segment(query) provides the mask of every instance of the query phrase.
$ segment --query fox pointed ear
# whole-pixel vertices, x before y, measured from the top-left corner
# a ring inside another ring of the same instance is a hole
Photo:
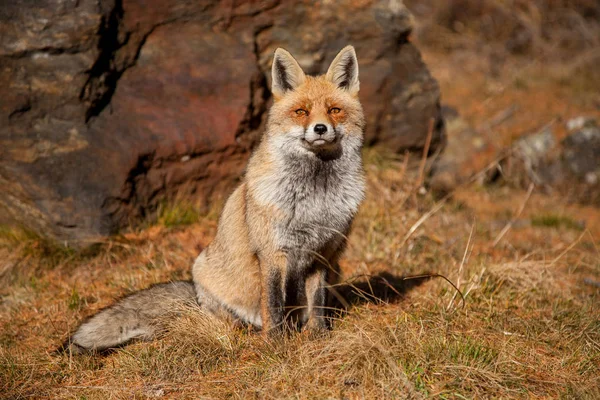
[[[348,90],[350,93],[355,94],[359,91],[359,82],[358,75],[359,71],[358,67],[358,63],[354,47],[350,45],[342,49],[335,58],[331,64],[327,72],[326,77],[340,88]]]
[[[272,66],[272,92],[276,98],[283,96],[285,92],[294,90],[305,81],[306,77],[303,71],[298,63],[289,52],[281,48],[275,50]]]

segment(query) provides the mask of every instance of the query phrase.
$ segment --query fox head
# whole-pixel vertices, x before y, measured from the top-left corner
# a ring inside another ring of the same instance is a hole
[[[359,85],[358,72],[358,64],[355,51],[352,46],[347,46],[339,52],[324,75],[316,77],[307,76],[289,52],[281,48],[275,50],[272,68],[272,89],[274,103],[270,111],[266,139],[288,155],[328,158],[335,158],[345,151],[360,150],[362,143],[364,120],[362,108],[358,98]]]

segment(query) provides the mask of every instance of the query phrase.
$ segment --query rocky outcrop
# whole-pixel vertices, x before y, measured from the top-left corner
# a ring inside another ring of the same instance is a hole
[[[439,109],[439,88],[425,67],[416,48],[408,41],[412,17],[399,0],[369,0],[341,6],[335,2],[228,1],[120,0],[17,0],[0,4],[0,151],[0,223],[18,223],[50,236],[75,243],[110,234],[151,214],[163,199],[178,196],[207,200],[230,189],[242,172],[250,150],[259,140],[270,98],[268,87],[270,59],[275,48],[282,46],[291,51],[309,74],[323,73],[336,52],[349,42],[356,47],[361,67],[361,97],[368,117],[367,144],[380,143],[396,151],[423,147],[430,118],[436,118],[432,149],[444,142],[444,131]]]
[[[594,118],[579,117],[566,121],[565,126],[566,136],[557,134],[557,122],[553,122],[538,131],[523,135],[508,148],[495,148],[481,131],[506,119],[515,111],[514,107],[505,110],[492,119],[489,126],[478,129],[473,128],[455,112],[450,113],[448,107],[443,107],[447,131],[450,139],[443,153],[435,161],[428,184],[431,189],[440,194],[450,193],[462,184],[476,180],[481,184],[490,184],[501,183],[525,189],[533,183],[538,190],[547,193],[559,193],[565,200],[579,203],[600,206],[600,127]]]
[[[507,158],[502,162],[503,174],[502,178],[511,182],[523,185],[531,181],[548,192],[557,192],[569,200],[585,204],[600,205],[600,128],[594,119],[580,117],[567,121],[566,128],[570,134],[560,141],[556,140],[553,130],[549,127],[537,133],[526,136],[517,142]]]

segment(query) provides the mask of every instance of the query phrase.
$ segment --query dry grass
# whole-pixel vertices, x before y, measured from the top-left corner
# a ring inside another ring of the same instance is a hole
[[[209,398],[238,397],[365,398],[598,397],[599,393],[600,331],[599,290],[582,284],[583,277],[599,278],[600,254],[590,234],[553,225],[530,226],[509,231],[498,249],[491,246],[499,230],[493,222],[497,212],[479,211],[492,204],[501,204],[505,194],[497,190],[464,189],[473,195],[473,203],[459,194],[426,220],[402,246],[402,239],[418,218],[437,204],[433,197],[415,194],[418,173],[390,155],[369,149],[366,155],[370,194],[356,222],[343,268],[345,277],[385,272],[395,290],[383,295],[385,286],[372,279],[369,287],[363,277],[341,291],[354,300],[355,306],[336,321],[334,329],[320,337],[294,333],[270,342],[251,331],[231,328],[227,323],[202,314],[192,305],[186,306],[182,316],[169,322],[169,331],[152,343],[136,343],[103,357],[72,357],[52,352],[83,317],[112,302],[114,298],[156,282],[189,277],[188,269],[197,251],[209,241],[215,230],[215,218],[201,217],[199,223],[169,228],[159,225],[103,245],[93,256],[71,256],[42,270],[33,268],[28,278],[14,279],[2,290],[0,352],[0,392],[4,398],[44,397],[59,398]],[[466,306],[461,308],[451,287],[442,281],[395,282],[394,276],[439,271],[457,282],[460,265],[460,286],[466,297]],[[546,197],[534,193],[523,214],[554,211]],[[43,255],[12,255],[21,260],[21,267],[41,262]],[[513,208],[523,199],[523,192],[508,194],[518,199],[509,203]],[[472,235],[469,257],[465,257],[470,231]],[[578,238],[576,245],[564,252]]]

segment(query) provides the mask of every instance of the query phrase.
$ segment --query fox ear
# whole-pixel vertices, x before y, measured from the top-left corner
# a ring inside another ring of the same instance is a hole
[[[272,66],[272,91],[275,97],[279,97],[284,96],[285,92],[294,90],[305,81],[306,77],[303,71],[296,60],[292,56],[289,52],[281,48],[275,50]]]
[[[342,49],[335,58],[331,64],[327,72],[326,77],[340,88],[348,90],[350,93],[355,94],[359,91],[358,67],[358,63],[354,47],[349,45]]]

